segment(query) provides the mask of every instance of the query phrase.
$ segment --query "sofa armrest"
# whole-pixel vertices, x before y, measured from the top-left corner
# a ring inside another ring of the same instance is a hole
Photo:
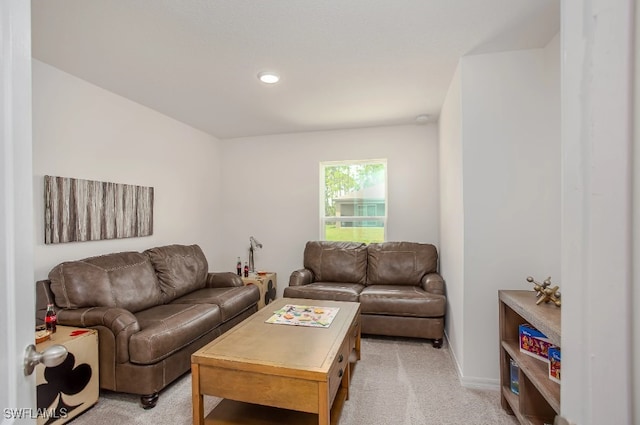
[[[313,274],[310,269],[302,268],[304,269],[294,270],[290,276],[289,282],[289,286],[300,286],[312,283],[313,281]]]
[[[422,282],[422,288],[426,291],[430,293],[441,295],[445,295],[445,291],[444,282],[443,278],[437,273],[428,273],[423,277]]]
[[[229,272],[209,272],[207,275],[206,286],[210,288],[235,287],[239,287],[244,286],[242,278],[236,274]]]
[[[140,330],[140,326],[135,316],[130,312],[121,308],[111,307],[88,307],[90,308],[70,309],[62,309],[57,312],[58,324],[63,325],[88,328],[90,327],[99,327],[109,329],[113,335],[116,345],[116,361],[123,364],[129,360],[129,352],[128,345],[130,336]]]

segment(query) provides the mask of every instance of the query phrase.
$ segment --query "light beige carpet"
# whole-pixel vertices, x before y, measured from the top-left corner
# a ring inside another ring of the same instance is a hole
[[[350,399],[345,403],[339,425],[513,425],[518,422],[501,409],[498,391],[468,389],[461,386],[446,342],[441,349],[434,349],[428,341],[400,338],[362,337],[362,360],[355,366],[350,389]],[[95,425],[133,424],[174,425],[191,424],[191,376],[187,374],[163,391],[155,409],[144,410],[139,406],[139,397],[103,391],[96,405],[72,421],[72,425],[88,424]],[[205,397],[205,412],[209,412],[220,400],[212,397]]]

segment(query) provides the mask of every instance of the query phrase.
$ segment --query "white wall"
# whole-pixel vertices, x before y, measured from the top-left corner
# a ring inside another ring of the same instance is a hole
[[[498,350],[498,332],[486,332],[498,328],[497,293],[498,289],[532,289],[526,278],[529,274],[540,280],[552,275],[554,283],[560,283],[560,145],[559,60],[547,61],[548,54],[542,49],[466,57],[462,59],[464,196],[465,266],[464,375],[467,380],[495,379],[499,376]],[[550,47],[559,59],[559,46],[557,37]]]
[[[445,330],[451,351],[459,368],[464,362],[464,332],[463,321],[465,313],[463,308],[464,296],[464,216],[462,142],[463,141],[462,124],[461,70],[458,65],[451,83],[439,117],[440,187],[440,234],[441,238],[440,261],[440,272],[445,277],[447,300],[447,312],[445,326]],[[462,375],[461,369],[458,374]]]
[[[454,336],[452,348],[464,384],[475,386],[496,385],[499,374],[497,290],[502,289],[531,289],[525,278],[530,275],[540,280],[552,275],[554,282],[560,283],[560,172],[559,37],[555,37],[546,48],[469,56],[460,59],[460,84],[454,79],[448,97],[453,102],[445,111],[445,121],[441,123],[441,143],[453,145],[441,148],[456,167],[462,167],[462,201],[446,201],[443,205],[443,217],[447,208],[449,217],[463,215],[463,224],[456,227],[463,229],[463,253],[460,253],[460,235],[443,220],[442,242],[443,252],[454,252],[453,263],[444,276],[446,282],[450,280],[448,272],[453,272],[451,289],[456,291],[449,301],[450,322],[447,331]],[[461,113],[454,104],[459,96],[461,100]],[[461,133],[461,159],[457,153]],[[444,169],[449,166],[447,162],[440,165]]]
[[[319,239],[319,161],[388,158],[388,240],[406,240],[439,244],[439,198],[437,128],[435,124],[334,131],[275,135],[225,140],[222,149],[222,170],[225,183],[222,191],[225,207],[223,213],[226,264],[232,269],[238,256],[246,260],[250,236],[255,236],[265,247],[255,252],[256,268],[278,272],[278,295],[287,286],[290,273],[302,266],[304,244],[308,241]]]
[[[212,271],[218,267],[223,247],[220,234],[221,222],[220,189],[221,185],[219,141],[213,137],[154,111],[88,83],[39,61],[33,60],[33,155],[35,226],[35,279],[46,278],[50,269],[60,262],[113,252],[130,250],[139,251],[152,247],[171,243],[200,244],[208,258]],[[148,237],[44,245],[44,175],[51,175],[147,186],[154,186],[154,233]]]
[[[562,315],[562,337],[563,383],[561,387],[561,414],[573,423],[583,425],[618,424],[639,424],[640,417],[633,417],[640,400],[632,379],[639,357],[632,358],[639,323],[633,296],[639,285],[631,276],[635,270],[637,280],[638,253],[633,250],[639,246],[637,227],[640,212],[634,194],[633,173],[638,171],[637,140],[633,138],[634,117],[634,79],[638,82],[638,69],[634,69],[634,56],[638,54],[638,46],[633,43],[637,24],[632,18],[637,1],[631,0],[596,0],[592,1],[562,1],[562,53],[563,61],[562,84],[562,179],[562,276],[564,283]]]

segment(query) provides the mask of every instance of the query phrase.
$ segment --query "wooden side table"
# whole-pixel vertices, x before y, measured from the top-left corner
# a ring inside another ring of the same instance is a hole
[[[50,346],[56,344],[64,345],[68,351],[68,356],[61,365],[50,368],[40,364],[36,367],[37,399],[38,416],[37,425],[56,425],[65,423],[91,407],[98,401],[99,393],[99,382],[98,335],[96,330],[63,326],[58,326],[56,333],[52,334],[51,338],[36,345],[36,349],[41,352]]]
[[[245,285],[250,285],[252,284],[258,286],[260,293],[260,299],[258,303],[258,308],[261,309],[266,305],[275,300],[277,287],[277,277],[275,272],[267,272],[263,274],[251,274],[246,278],[242,278]]]

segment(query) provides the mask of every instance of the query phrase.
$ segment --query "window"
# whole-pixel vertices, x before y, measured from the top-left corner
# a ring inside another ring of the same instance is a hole
[[[332,241],[383,242],[386,238],[387,200],[387,186],[386,159],[369,160],[320,162],[320,239]]]

